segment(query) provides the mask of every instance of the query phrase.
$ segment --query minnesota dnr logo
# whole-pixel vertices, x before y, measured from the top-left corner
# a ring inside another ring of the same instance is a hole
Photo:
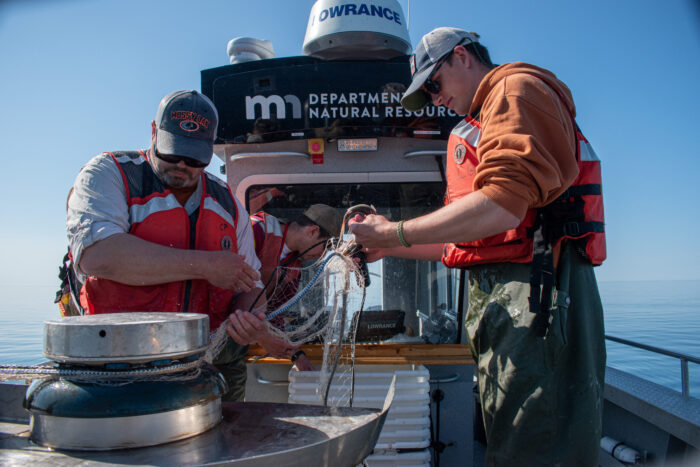
[[[462,144],[458,144],[455,148],[453,156],[456,164],[461,165],[464,161],[466,153],[466,147]]]
[[[221,249],[224,250],[231,250],[233,246],[233,242],[231,237],[227,235],[225,235],[221,240]]]

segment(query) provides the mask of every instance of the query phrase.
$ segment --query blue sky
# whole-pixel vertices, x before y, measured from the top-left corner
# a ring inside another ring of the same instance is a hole
[[[228,64],[226,44],[234,36],[248,36],[272,40],[277,56],[300,55],[311,0],[205,1],[154,0],[90,1],[7,1],[0,3],[0,106],[0,156],[2,161],[0,249],[0,283],[6,286],[55,285],[58,264],[65,251],[65,196],[81,166],[94,155],[106,150],[145,148],[150,138],[150,124],[161,96],[180,88],[200,89],[200,70]],[[700,229],[699,146],[696,141],[699,130],[697,111],[700,107],[700,6],[691,0],[555,1],[412,1],[409,32],[414,46],[423,34],[437,26],[455,26],[478,32],[497,63],[523,60],[551,69],[571,88],[577,104],[579,124],[602,159],[609,259],[597,272],[599,280],[700,279],[700,250],[697,239]],[[404,13],[408,16],[408,1],[400,0]]]

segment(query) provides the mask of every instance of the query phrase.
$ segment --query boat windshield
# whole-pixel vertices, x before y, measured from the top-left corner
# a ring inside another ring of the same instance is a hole
[[[446,268],[442,263],[394,258],[385,258],[368,265],[371,284],[367,287],[364,309],[358,332],[358,342],[419,343],[456,343],[459,333],[456,306],[458,271]],[[251,214],[262,211],[281,219],[294,220],[309,206],[316,203],[323,203],[338,209],[339,214],[343,215],[349,207],[361,204],[373,205],[378,213],[392,220],[409,219],[434,211],[443,205],[442,194],[444,190],[440,182],[387,182],[381,183],[325,183],[253,185],[246,190],[246,205]],[[306,274],[314,272],[305,269]]]

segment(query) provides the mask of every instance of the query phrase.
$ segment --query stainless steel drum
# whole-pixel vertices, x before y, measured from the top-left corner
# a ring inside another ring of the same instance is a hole
[[[191,313],[115,313],[61,318],[44,322],[44,353],[47,358],[59,362],[101,365],[105,363],[114,362],[141,363],[167,359],[175,359],[204,352],[209,342],[209,321],[207,315]]]
[[[27,390],[24,405],[31,413],[30,430],[32,441],[41,445],[61,449],[92,450],[108,450],[156,445],[194,436],[216,426],[221,421],[221,397],[227,387],[217,370],[199,359],[207,348],[209,327],[207,315],[166,313],[121,313],[62,318],[45,322],[45,355],[58,362],[59,376],[35,381]]]

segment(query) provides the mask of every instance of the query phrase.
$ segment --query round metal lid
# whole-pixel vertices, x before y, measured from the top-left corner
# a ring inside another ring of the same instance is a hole
[[[100,364],[118,362],[139,363],[180,358],[206,351],[209,340],[209,319],[207,315],[191,313],[141,313],[132,312],[68,317],[44,322],[44,356],[58,362],[90,364]]]

